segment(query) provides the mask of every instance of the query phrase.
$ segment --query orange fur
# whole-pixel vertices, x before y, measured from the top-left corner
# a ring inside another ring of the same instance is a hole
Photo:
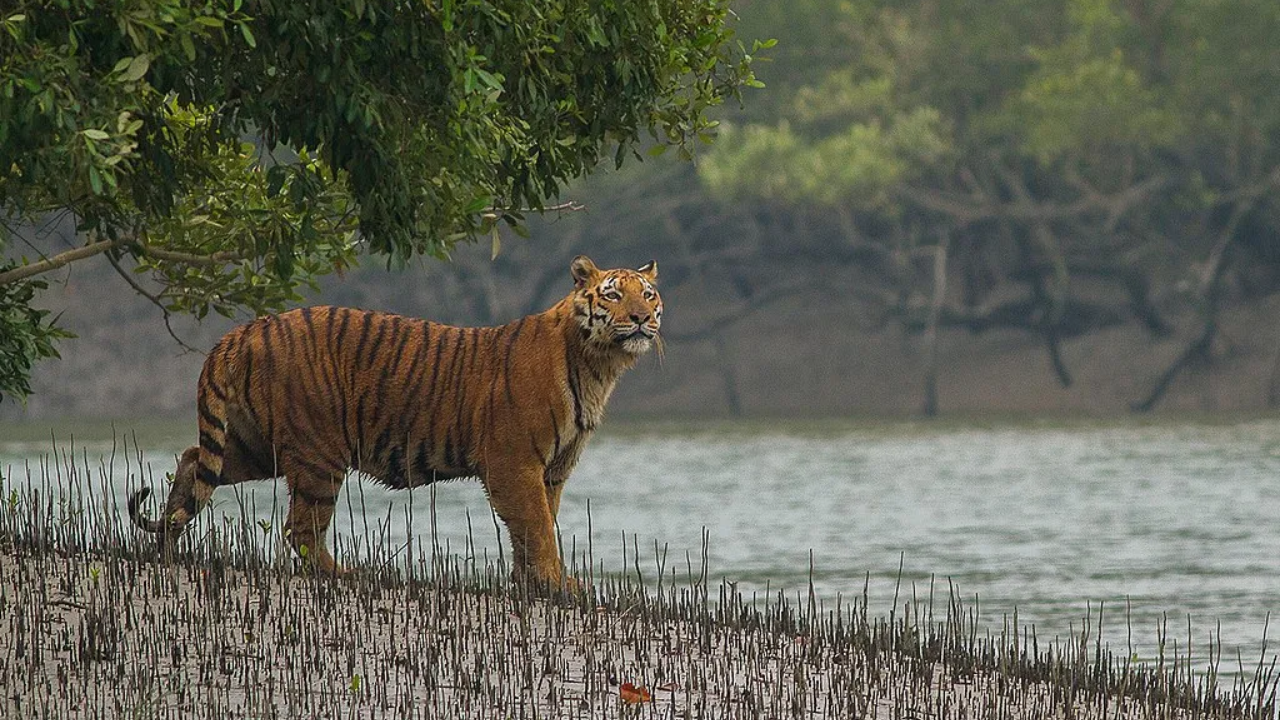
[[[293,546],[321,571],[342,573],[323,541],[347,470],[354,469],[398,489],[456,477],[477,477],[483,482],[492,506],[508,528],[517,573],[553,585],[563,578],[554,531],[561,491],[586,442],[601,421],[608,398],[621,374],[658,340],[662,305],[655,287],[656,263],[638,270],[600,270],[582,255],[571,264],[575,290],[549,310],[499,327],[455,327],[390,314],[335,307],[311,307],[262,318],[229,331],[208,355],[197,389],[199,444],[183,453],[162,520],[148,520],[140,511],[146,488],[131,496],[128,509],[138,527],[172,540],[204,506],[217,486],[284,475],[291,494],[286,531]]]

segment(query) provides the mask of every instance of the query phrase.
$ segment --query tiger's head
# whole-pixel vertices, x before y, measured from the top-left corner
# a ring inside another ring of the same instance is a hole
[[[571,271],[575,285],[573,300],[575,314],[589,342],[598,346],[620,350],[628,355],[635,356],[642,354],[661,341],[659,334],[663,309],[662,300],[655,286],[657,278],[657,264],[652,260],[637,270],[623,269],[600,270],[588,257],[580,255],[571,262]]]

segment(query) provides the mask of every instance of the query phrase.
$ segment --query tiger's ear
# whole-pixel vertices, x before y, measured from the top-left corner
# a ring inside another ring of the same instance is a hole
[[[638,272],[645,276],[650,282],[656,282],[658,277],[658,268],[656,260],[650,260],[649,262],[639,268],[638,267]]]
[[[581,288],[593,283],[599,275],[600,271],[591,259],[584,255],[578,255],[572,262],[570,267],[576,288]]]

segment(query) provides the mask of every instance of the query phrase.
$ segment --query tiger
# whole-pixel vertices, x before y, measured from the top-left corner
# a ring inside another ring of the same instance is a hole
[[[507,528],[514,577],[548,586],[578,583],[565,575],[554,532],[562,491],[585,446],[602,421],[608,401],[621,375],[655,345],[661,355],[662,300],[657,288],[656,260],[637,268],[601,270],[585,255],[571,261],[572,291],[550,308],[498,327],[460,327],[370,310],[315,306],[262,317],[228,331],[207,355],[197,387],[198,444],[182,452],[161,519],[146,518],[141,509],[151,490],[143,486],[129,497],[126,510],[135,526],[170,544],[209,502],[217,487],[283,476],[290,494],[284,531],[294,551],[318,572],[341,576],[348,572],[327,549],[326,537],[343,481],[351,470],[398,490],[456,478],[479,479],[492,508]]]

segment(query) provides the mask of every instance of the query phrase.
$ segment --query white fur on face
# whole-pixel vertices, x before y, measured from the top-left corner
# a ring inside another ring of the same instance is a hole
[[[652,339],[641,336],[629,338],[622,343],[621,347],[627,352],[633,355],[638,355],[648,351],[651,347],[653,343]]]

